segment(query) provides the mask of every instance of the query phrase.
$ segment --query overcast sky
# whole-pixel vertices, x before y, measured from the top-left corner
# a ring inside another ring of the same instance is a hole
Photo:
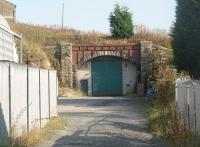
[[[109,32],[109,23],[108,18],[110,13],[114,8],[114,4],[118,2],[120,5],[124,5],[128,7],[133,14],[134,23],[139,24],[143,24],[147,26],[152,29],[164,29],[167,31],[169,31],[175,19],[175,7],[176,5],[175,0],[8,0],[17,5],[17,20],[21,22],[37,24],[46,25],[61,25],[61,21],[62,3],[66,3],[65,4],[64,26],[81,30],[86,31],[92,31],[92,30],[100,32]]]

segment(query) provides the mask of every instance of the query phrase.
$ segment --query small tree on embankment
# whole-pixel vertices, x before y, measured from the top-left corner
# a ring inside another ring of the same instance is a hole
[[[109,17],[110,25],[110,30],[113,38],[120,39],[128,38],[132,36],[133,34],[134,24],[133,26],[132,14],[126,6],[122,7],[118,4],[116,4],[113,13],[112,11]]]

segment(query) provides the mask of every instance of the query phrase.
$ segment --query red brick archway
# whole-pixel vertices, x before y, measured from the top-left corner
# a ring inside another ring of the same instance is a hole
[[[50,46],[46,46],[46,49],[51,51],[59,62],[59,76],[61,83],[71,87],[76,84],[76,72],[78,68],[79,67],[88,61],[94,59],[92,58],[101,57],[112,56],[116,57],[121,58],[130,62],[131,62],[136,65],[137,69],[141,74],[141,78],[140,78],[142,82],[145,82],[145,78],[146,74],[150,68],[151,67],[149,63],[151,63],[152,43],[148,41],[143,41],[141,42],[136,44],[124,45],[74,45],[70,43],[62,43],[55,45]]]
[[[79,65],[87,61],[97,57],[104,56],[111,56],[120,57],[123,59],[136,63],[137,66],[140,62],[141,58],[141,49],[140,44],[134,44],[132,45],[73,45],[72,48],[72,54],[73,65]]]

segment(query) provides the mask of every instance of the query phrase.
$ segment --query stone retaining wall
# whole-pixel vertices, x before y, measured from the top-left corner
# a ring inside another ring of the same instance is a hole
[[[73,64],[73,54],[77,55],[77,53],[73,52],[73,45],[70,43],[61,43],[60,45],[54,46],[50,46],[46,47],[46,49],[51,50],[54,54],[55,58],[57,58],[60,62],[61,69],[59,74],[60,80],[61,83],[71,88],[77,88],[78,83],[77,82],[77,71],[79,67],[79,65],[75,64]],[[143,83],[145,83],[147,79],[148,73],[150,73],[152,69],[152,64],[153,58],[157,57],[157,54],[160,54],[160,51],[153,49],[155,48],[153,43],[149,41],[143,41],[138,45],[136,45],[140,48],[140,52],[139,59],[137,56],[137,62],[138,70],[140,71],[140,75],[138,80],[136,81]],[[90,52],[88,51],[87,51],[85,52]]]

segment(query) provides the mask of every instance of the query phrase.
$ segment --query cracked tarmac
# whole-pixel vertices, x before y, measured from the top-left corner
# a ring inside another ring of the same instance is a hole
[[[116,97],[85,97],[87,98],[69,99],[58,99],[58,109],[59,115],[65,117],[69,123],[68,127],[58,132],[56,136],[50,140],[44,142],[36,147],[165,147],[166,145],[157,137],[150,130],[147,125],[147,121],[144,116],[145,106],[145,99],[136,97],[132,98]]]

